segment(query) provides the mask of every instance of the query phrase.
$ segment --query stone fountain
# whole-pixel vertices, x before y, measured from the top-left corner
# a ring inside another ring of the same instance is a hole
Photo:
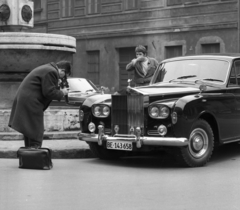
[[[28,73],[37,66],[51,62],[56,62],[60,60],[67,60],[72,61],[73,55],[76,51],[76,41],[74,37],[54,34],[36,33],[31,33],[27,32],[27,28],[32,28],[34,23],[33,18],[33,2],[29,0],[0,0],[0,61],[1,59],[0,66],[0,132],[11,131],[7,125],[12,103],[17,90],[21,82]],[[62,128],[55,128],[56,130],[65,130]],[[45,113],[49,116],[49,111]],[[47,121],[51,121],[50,117]]]

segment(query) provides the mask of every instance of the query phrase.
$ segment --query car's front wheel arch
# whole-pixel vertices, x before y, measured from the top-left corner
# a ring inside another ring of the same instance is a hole
[[[200,117],[199,119],[202,119],[206,121],[211,127],[213,132],[214,138],[214,143],[215,145],[213,146],[218,146],[220,144],[219,129],[218,124],[215,118],[212,114],[208,113],[203,113]]]

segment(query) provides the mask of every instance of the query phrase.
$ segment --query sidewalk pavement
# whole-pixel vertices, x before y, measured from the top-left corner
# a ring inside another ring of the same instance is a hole
[[[67,132],[47,132],[44,134],[44,138],[42,147],[46,147],[51,148],[53,152],[52,154],[52,158],[55,159],[87,158],[95,158],[95,157],[92,153],[87,143],[82,141],[78,140],[77,135],[79,131],[71,131]],[[24,142],[22,134],[10,132],[6,133],[1,132],[0,135],[0,158],[17,158],[17,157],[16,153],[19,148],[24,146]]]

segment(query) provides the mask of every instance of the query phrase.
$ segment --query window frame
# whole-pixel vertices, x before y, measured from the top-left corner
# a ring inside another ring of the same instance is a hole
[[[96,15],[101,14],[101,4],[102,4],[101,0],[86,0],[86,15]],[[92,5],[95,5],[95,7],[93,9],[97,12],[91,12],[93,11],[89,9],[92,9]],[[93,4],[92,3],[94,1],[96,2]],[[96,6],[97,4],[97,8]]]
[[[61,8],[61,18],[70,18],[74,17],[74,16],[75,0],[61,0],[60,6]],[[71,8],[70,9],[69,11],[68,9],[68,14],[66,15],[62,15],[65,13],[66,9],[66,7],[63,6],[64,2],[67,3],[65,2],[70,2],[71,4],[71,6],[67,8]]]

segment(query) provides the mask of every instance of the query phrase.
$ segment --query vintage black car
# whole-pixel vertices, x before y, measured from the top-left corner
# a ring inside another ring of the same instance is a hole
[[[223,144],[240,141],[240,54],[230,54],[212,55],[183,56],[165,60],[160,63],[153,77],[149,86],[136,87],[136,88],[130,86],[114,95],[101,95],[94,98],[90,97],[82,104],[80,120],[82,124],[82,130],[79,134],[79,139],[85,141],[89,144],[92,152],[102,159],[111,159],[120,157],[130,153],[156,151],[165,150],[176,156],[177,160],[186,166],[193,167],[197,167],[205,165],[211,158],[214,148]]]

